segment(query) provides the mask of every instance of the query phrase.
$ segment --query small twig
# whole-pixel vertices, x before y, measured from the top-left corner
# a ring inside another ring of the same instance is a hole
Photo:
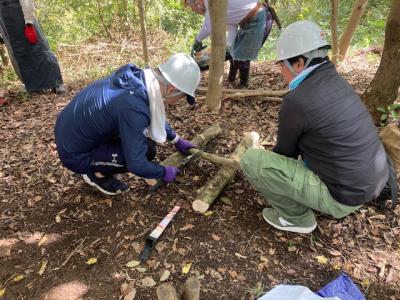
[[[53,269],[51,271],[59,270],[61,268],[66,265],[71,258],[78,250],[82,245],[86,239],[85,237],[78,246],[70,253],[66,259],[60,266]]]

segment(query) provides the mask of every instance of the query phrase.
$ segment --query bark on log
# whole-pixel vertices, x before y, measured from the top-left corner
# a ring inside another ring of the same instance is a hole
[[[149,57],[148,53],[147,36],[145,20],[145,14],[143,0],[138,0],[139,13],[140,17],[140,21],[142,38],[142,43],[144,59],[146,66],[149,67]]]
[[[233,181],[236,169],[229,167],[223,167],[219,169],[219,170],[213,178],[212,178],[200,189],[196,198],[192,204],[192,208],[196,211],[202,213],[206,212],[211,205],[226,185]],[[230,158],[238,161],[248,148],[255,148],[259,147],[258,140],[259,142],[259,134],[255,132],[247,133],[233,153]]]
[[[169,283],[164,283],[157,288],[156,292],[158,300],[179,300],[175,288]]]
[[[203,151],[195,148],[193,148],[189,150],[189,154],[194,154],[200,152],[200,157],[213,163],[228,167],[234,168],[236,169],[240,168],[240,162],[237,160],[232,159],[209,153]]]
[[[199,300],[200,298],[200,282],[198,278],[194,277],[189,277],[191,278],[188,278],[185,284],[184,289],[182,295],[182,300]]]
[[[222,130],[218,123],[214,125],[210,127],[202,133],[194,137],[190,142],[196,146],[200,149],[204,147],[208,142],[219,134]],[[178,167],[178,168],[182,166],[182,160],[186,157],[178,152],[175,152],[160,163],[161,165],[165,166],[169,165]]]
[[[254,96],[272,96],[281,97],[288,93],[288,90],[259,90],[239,89],[224,89],[221,91],[225,94],[223,95],[238,94],[244,94]],[[197,92],[201,94],[203,94],[207,93],[207,88],[202,87],[198,87],[196,91]]]

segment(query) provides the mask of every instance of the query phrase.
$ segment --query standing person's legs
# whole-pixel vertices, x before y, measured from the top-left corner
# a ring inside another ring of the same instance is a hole
[[[240,88],[247,88],[249,85],[250,61],[256,59],[258,55],[259,49],[261,48],[262,44],[263,37],[265,30],[266,15],[265,10],[261,10],[252,17],[249,21],[244,24],[241,24],[241,27],[237,33],[235,41],[230,49],[230,52],[233,58],[235,64],[239,70],[240,84]]]
[[[274,227],[284,230],[303,233],[308,233],[314,230],[317,224],[313,210],[321,212],[332,216],[336,218],[342,218],[360,207],[345,206],[333,199],[326,185],[320,180],[318,176],[306,167],[302,161],[295,160],[269,151],[257,149],[250,149],[241,157],[241,166],[245,175],[257,191],[258,190],[271,204],[274,209],[264,209],[263,214],[266,221]]]

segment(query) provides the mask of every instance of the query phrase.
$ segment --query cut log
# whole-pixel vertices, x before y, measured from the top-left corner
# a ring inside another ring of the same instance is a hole
[[[281,97],[288,93],[288,90],[259,90],[239,89],[224,89],[222,90],[225,95],[230,94],[245,94],[249,96],[272,96]],[[207,93],[207,88],[202,87],[198,87],[196,91],[200,94],[204,94]]]
[[[189,150],[189,154],[194,154],[200,152],[200,157],[213,163],[228,167],[231,167],[236,169],[240,168],[240,162],[237,160],[209,153],[203,151],[195,148],[193,148]]]
[[[185,284],[184,289],[182,293],[182,300],[199,300],[200,298],[200,282],[198,278],[196,277],[191,277],[189,278],[188,278]]]
[[[214,125],[210,127],[202,133],[194,137],[190,142],[196,146],[200,149],[204,147],[210,140],[214,138],[219,134],[220,134],[222,130],[218,123]],[[186,157],[178,152],[175,152],[160,163],[161,165],[165,166],[169,165],[178,167],[178,168],[182,166],[182,160]]]
[[[203,187],[199,189],[198,194],[196,198],[192,204],[192,208],[196,211],[200,213],[206,212],[214,201],[219,195],[225,186],[233,181],[235,175],[236,169],[229,167],[221,167],[218,171]],[[244,154],[247,149],[252,148],[262,148],[259,144],[259,134],[255,132],[247,133],[233,153],[230,158],[234,160],[239,161],[241,156]]]
[[[158,299],[159,300],[179,300],[175,288],[169,283],[164,283],[157,288],[156,292]]]

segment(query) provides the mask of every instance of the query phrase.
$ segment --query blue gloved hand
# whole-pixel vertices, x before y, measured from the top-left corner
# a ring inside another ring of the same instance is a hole
[[[208,46],[204,46],[201,41],[197,41],[195,38],[195,41],[192,46],[191,55],[192,58],[195,58],[196,53],[200,52],[201,51],[207,47]]]
[[[189,149],[194,148],[196,148],[197,147],[185,139],[179,138],[177,142],[175,144],[176,149],[182,154],[186,155],[189,154]]]
[[[179,169],[174,166],[165,166],[164,169],[165,171],[163,179],[165,182],[170,183],[174,181],[177,175],[180,171]]]

